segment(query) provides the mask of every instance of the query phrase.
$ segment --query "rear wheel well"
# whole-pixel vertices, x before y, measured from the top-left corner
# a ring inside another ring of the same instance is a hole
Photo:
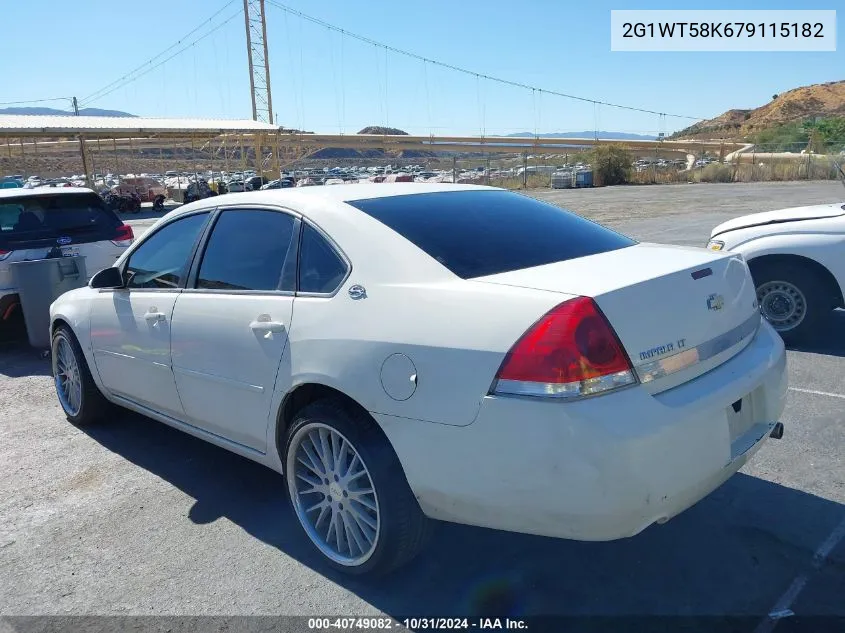
[[[357,411],[364,415],[371,417],[368,411],[354,399],[337,389],[318,383],[306,383],[296,387],[293,391],[287,394],[280,408],[276,428],[276,447],[280,458],[284,460],[284,454],[287,430],[298,412],[308,405],[319,400],[331,398],[353,411]],[[381,426],[374,424],[378,428],[381,433]]]
[[[838,307],[845,307],[843,300],[843,292],[832,273],[823,265],[812,259],[798,255],[783,255],[777,254],[758,257],[747,262],[754,277],[767,266],[776,265],[786,265],[803,268],[815,274],[828,292],[831,299],[831,309]]]
[[[13,294],[4,295],[0,300],[0,321],[6,321],[14,315],[16,310],[20,311],[21,308],[18,293],[11,293]]]

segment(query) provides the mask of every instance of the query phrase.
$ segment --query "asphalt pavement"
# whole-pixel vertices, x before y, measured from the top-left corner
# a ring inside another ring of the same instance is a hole
[[[581,543],[440,523],[428,548],[410,566],[383,580],[351,579],[328,570],[310,550],[285,500],[282,478],[267,469],[136,414],[122,413],[106,425],[80,430],[66,422],[54,395],[47,363],[22,344],[4,344],[0,356],[0,615],[332,615],[528,616],[532,615],[607,616],[617,629],[638,630],[669,616],[704,616],[697,630],[715,630],[715,623],[736,622],[739,630],[791,631],[799,621],[825,631],[845,624],[845,606],[845,314],[839,311],[811,347],[788,351],[790,384],[783,440],[767,442],[751,463],[718,490],[682,515],[629,539],[606,543]],[[845,192],[838,183],[779,183],[758,185],[689,185],[615,188],[535,193],[642,240],[703,246],[713,225],[737,215],[787,206],[845,200]],[[141,217],[131,220],[139,235],[154,219]]]

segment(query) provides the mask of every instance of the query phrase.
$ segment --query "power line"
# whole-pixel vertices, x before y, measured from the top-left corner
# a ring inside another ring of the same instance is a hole
[[[87,104],[103,97],[126,84],[137,79],[153,69],[158,67],[175,56],[172,55],[158,64],[149,68],[135,77],[131,76],[144,69],[181,44],[188,38],[211,22],[237,0],[229,0],[226,4],[213,14],[170,46],[158,54],[119,78],[104,86],[83,99],[82,102]],[[202,39],[221,26],[219,26],[195,41],[191,45],[195,44]],[[177,55],[187,49],[187,45],[175,54]],[[224,24],[233,19],[234,16],[221,23]],[[239,15],[241,11],[240,7],[235,15]]]
[[[388,51],[422,61],[464,74],[510,86],[574,100],[626,110],[691,120],[704,120],[706,117],[700,117],[667,113],[641,108],[602,101],[545,89],[518,82],[496,77],[425,57],[421,55],[379,42],[365,36],[356,34],[304,13],[274,0],[266,0],[270,4],[281,10],[328,29],[336,31],[370,45],[383,48]]]
[[[55,98],[49,98],[29,100],[16,101],[4,102],[0,102],[0,106],[23,105],[31,104],[36,103],[40,103],[62,101],[71,101],[73,97],[59,97]]]
[[[221,22],[214,28],[192,42],[189,43],[158,63],[120,84],[116,85],[112,88],[96,97],[85,102],[86,106],[96,100],[98,100],[127,85],[137,80],[156,69],[187,50],[225,26],[235,18],[240,16],[241,10],[239,10]]]

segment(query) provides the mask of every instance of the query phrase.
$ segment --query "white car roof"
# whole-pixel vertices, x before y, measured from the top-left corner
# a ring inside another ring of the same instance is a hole
[[[364,278],[397,282],[415,280],[448,280],[457,278],[438,262],[381,222],[362,212],[350,208],[346,203],[365,199],[408,196],[417,194],[464,191],[502,191],[496,188],[473,185],[459,185],[447,183],[369,183],[266,190],[222,195],[208,198],[179,207],[159,219],[149,231],[184,214],[229,205],[245,208],[260,206],[280,206],[299,213],[325,231],[340,247]],[[383,261],[392,261],[391,267],[382,266]]]
[[[291,188],[242,193],[228,194],[202,200],[174,211],[174,215],[201,207],[248,204],[289,206],[298,211],[311,207],[321,200],[337,203],[376,198],[440,192],[476,190],[495,190],[496,188],[483,186],[446,183],[355,183],[343,186],[327,187],[323,186]]]
[[[90,194],[95,192],[89,188],[77,187],[51,187],[30,188],[0,189],[0,201],[4,198],[33,197],[53,195],[58,193],[65,194]]]

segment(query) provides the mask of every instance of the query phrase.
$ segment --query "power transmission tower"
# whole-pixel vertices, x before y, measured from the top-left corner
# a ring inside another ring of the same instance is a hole
[[[267,37],[264,0],[244,0],[244,9],[249,67],[253,120],[273,124],[273,117]]]

